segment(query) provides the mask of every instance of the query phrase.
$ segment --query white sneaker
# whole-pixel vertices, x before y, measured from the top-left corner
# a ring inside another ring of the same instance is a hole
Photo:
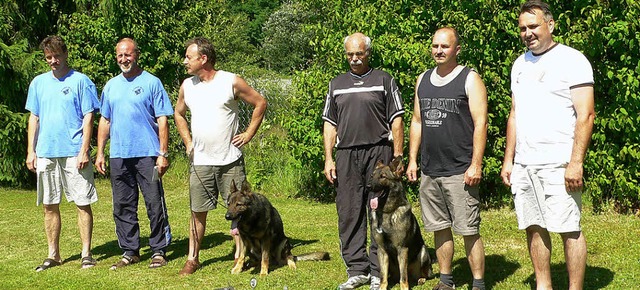
[[[359,275],[355,276],[349,277],[347,281],[342,284],[338,286],[338,290],[349,289],[354,289],[367,283],[370,281],[370,275]]]
[[[375,276],[371,276],[370,279],[370,290],[378,290],[380,289],[381,279]]]

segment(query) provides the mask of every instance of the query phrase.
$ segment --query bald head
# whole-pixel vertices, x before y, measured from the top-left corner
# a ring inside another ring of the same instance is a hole
[[[445,34],[450,34],[453,36],[455,43],[452,45],[456,46],[460,45],[460,37],[456,29],[455,29],[451,27],[443,27],[439,29],[434,33],[434,38],[438,33]]]
[[[117,43],[115,51],[116,51],[116,58],[117,62],[125,77],[135,76],[139,74],[141,70],[138,66],[137,62],[140,52],[137,43],[133,39],[129,38],[123,38]]]
[[[456,67],[457,65],[457,56],[460,51],[459,39],[457,31],[450,27],[445,27],[437,30],[434,34],[432,41],[432,56],[440,70],[446,72]]]
[[[116,50],[118,47],[125,46],[130,47],[138,56],[140,52],[136,41],[130,38],[123,38],[119,40],[116,46]]]

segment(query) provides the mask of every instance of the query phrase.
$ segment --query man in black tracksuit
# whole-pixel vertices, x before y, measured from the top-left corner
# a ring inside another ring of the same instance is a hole
[[[346,38],[344,43],[346,55],[350,65],[350,71],[334,78],[330,83],[325,107],[322,116],[324,123],[325,177],[336,186],[337,193],[336,200],[342,256],[347,268],[348,280],[339,286],[339,289],[352,289],[370,282],[370,289],[378,289],[380,280],[376,244],[372,237],[368,256],[366,252],[368,215],[370,211],[369,202],[372,195],[366,187],[378,159],[388,164],[394,156],[403,156],[403,124],[402,117],[404,110],[401,96],[393,78],[388,73],[369,67],[368,63],[371,51],[371,39],[361,33],[354,33]],[[333,152],[334,146],[336,150],[334,163]]]

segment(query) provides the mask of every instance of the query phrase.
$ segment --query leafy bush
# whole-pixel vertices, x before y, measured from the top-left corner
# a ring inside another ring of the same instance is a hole
[[[119,73],[113,54],[115,42],[123,36],[135,37],[142,51],[141,66],[161,78],[174,103],[181,80],[187,77],[181,65],[184,41],[195,36],[205,36],[212,40],[217,50],[219,67],[241,74],[255,87],[278,88],[283,78],[255,68],[263,57],[276,53],[270,62],[287,55],[297,60],[290,63],[264,63],[274,68],[299,65],[300,58],[307,69],[294,73],[293,86],[275,94],[260,89],[270,102],[269,115],[254,148],[247,148],[250,158],[266,170],[254,170],[258,183],[266,185],[278,162],[284,161],[290,186],[298,187],[297,194],[321,200],[331,200],[335,193],[322,174],[324,164],[321,113],[329,79],[349,69],[343,54],[342,40],[347,35],[359,30],[373,38],[372,65],[388,72],[395,77],[401,90],[405,105],[405,129],[411,116],[416,75],[435,65],[430,56],[430,39],[436,29],[443,26],[452,26],[458,29],[462,38],[460,62],[477,70],[482,77],[488,90],[489,106],[488,141],[484,159],[483,201],[490,206],[508,204],[511,198],[508,188],[502,185],[499,176],[505,142],[504,134],[510,105],[510,72],[513,61],[526,50],[519,40],[517,22],[519,1],[505,0],[455,1],[433,0],[372,1],[304,0],[288,2],[278,10],[282,1],[255,0],[238,3],[233,1],[161,0],[60,1],[11,0],[0,3],[0,106],[0,149],[0,182],[15,185],[30,183],[23,165],[26,130],[26,120],[23,109],[28,83],[35,75],[47,69],[36,46],[46,35],[55,33],[63,36],[69,45],[71,66],[89,76],[100,91],[108,79]],[[610,204],[623,213],[640,209],[640,118],[637,112],[640,107],[640,33],[640,4],[636,1],[567,1],[551,0],[550,4],[556,19],[556,40],[582,51],[594,67],[597,115],[591,146],[585,161],[586,193],[593,199],[594,209],[600,211]],[[172,152],[182,152],[181,141],[172,125],[170,147]],[[273,110],[280,100],[269,98],[279,94],[286,97],[282,99],[283,109]],[[291,43],[282,42],[286,29],[291,29]],[[264,23],[271,11],[277,11],[261,30],[258,23]],[[287,26],[287,19],[302,25]],[[413,185],[408,189],[414,195],[418,186]],[[298,42],[308,36],[308,43]],[[270,154],[279,154],[275,161]]]
[[[23,113],[15,113],[9,110],[7,106],[0,104],[0,140],[2,140],[0,143],[0,185],[24,186],[29,185],[31,175],[25,164],[26,157],[27,133],[27,122],[29,114]]]
[[[294,82],[298,90],[293,105],[298,115],[290,118],[285,123],[298,147],[294,151],[297,157],[314,169],[313,174],[319,176],[306,186],[331,194],[323,177],[322,124],[320,117],[329,79],[349,69],[343,56],[342,40],[347,35],[359,31],[369,35],[373,41],[372,66],[383,69],[395,77],[401,90],[405,104],[405,124],[408,124],[413,103],[413,92],[417,75],[435,65],[430,56],[430,38],[437,28],[451,26],[457,28],[462,38],[462,50],[458,61],[475,69],[483,79],[488,90],[489,110],[488,144],[485,152],[482,188],[483,201],[488,205],[503,205],[511,200],[510,190],[503,186],[499,176],[505,143],[506,122],[510,107],[510,70],[515,59],[526,50],[520,42],[517,24],[519,3],[502,0],[466,1],[348,1],[322,0],[318,1],[305,1],[306,7],[317,15],[325,15],[322,21],[309,27],[315,37],[310,41],[315,50],[315,58],[309,69],[298,74]],[[640,6],[637,2],[619,0],[606,2],[584,1],[571,2],[549,1],[556,19],[556,40],[584,52],[594,69],[597,114],[592,143],[585,162],[586,193],[594,200],[594,210],[599,211],[611,200],[619,211],[637,210],[640,205],[640,136],[637,109],[640,105],[638,73],[640,73],[639,54],[640,37],[638,33]],[[417,188],[414,184],[410,189],[414,194]]]

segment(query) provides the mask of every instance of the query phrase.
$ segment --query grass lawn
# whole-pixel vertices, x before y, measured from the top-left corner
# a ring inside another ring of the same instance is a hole
[[[93,253],[99,264],[92,269],[80,270],[80,243],[76,220],[76,210],[73,204],[65,203],[61,205],[62,219],[61,250],[64,265],[37,274],[34,269],[47,255],[46,239],[43,228],[42,207],[35,207],[35,191],[0,188],[0,271],[3,277],[0,281],[0,289],[75,289],[79,288],[102,289],[174,289],[197,288],[211,289],[232,286],[236,289],[251,289],[250,281],[254,276],[257,280],[257,289],[333,289],[346,279],[345,267],[340,257],[335,205],[287,198],[282,195],[267,194],[282,216],[286,233],[293,241],[295,254],[316,251],[330,251],[331,260],[320,262],[299,262],[296,272],[285,267],[270,270],[268,277],[260,277],[256,268],[237,275],[229,275],[233,260],[233,243],[229,235],[229,222],[224,219],[225,210],[220,208],[210,213],[201,256],[202,268],[189,278],[176,275],[186,260],[189,217],[186,170],[184,166],[175,165],[165,177],[166,198],[174,240],[168,251],[168,266],[158,269],[148,269],[151,254],[148,245],[148,222],[142,201],[139,212],[142,238],[141,263],[111,272],[108,267],[120,259],[121,252],[118,247],[111,210],[110,183],[104,179],[98,180],[97,184],[100,201],[93,206],[94,218]],[[592,214],[587,204],[583,217],[583,227],[588,243],[588,261],[585,289],[640,289],[640,219],[634,216],[627,216],[610,213],[599,215]],[[532,267],[528,256],[524,232],[518,231],[515,216],[511,209],[484,210],[481,231],[486,250],[486,283],[489,289],[532,289],[535,285]],[[469,289],[471,280],[461,237],[455,237],[454,277],[458,289]],[[567,279],[560,237],[552,234],[553,245],[552,268],[555,289],[567,289]],[[433,253],[433,236],[423,232],[428,245]],[[427,284],[413,289],[430,289],[437,280],[429,280]],[[438,272],[438,266],[434,264],[434,271]]]

